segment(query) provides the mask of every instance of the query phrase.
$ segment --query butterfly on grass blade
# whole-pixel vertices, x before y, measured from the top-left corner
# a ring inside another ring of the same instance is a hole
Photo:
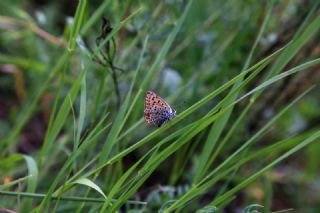
[[[148,91],[145,97],[144,108],[144,117],[145,119],[148,123],[156,125],[157,127],[161,127],[164,123],[165,124],[176,116],[176,110],[170,107],[170,105],[155,93],[151,91]]]

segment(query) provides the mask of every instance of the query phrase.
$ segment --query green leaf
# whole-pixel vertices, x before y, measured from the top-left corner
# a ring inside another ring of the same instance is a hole
[[[75,181],[74,182],[74,183],[84,185],[89,187],[93,189],[99,193],[106,199],[107,199],[106,195],[103,192],[99,186],[97,185],[92,181],[86,178],[81,178]]]
[[[28,171],[30,178],[28,179],[28,183],[27,192],[31,192],[31,193],[35,192],[37,186],[38,178],[38,170],[37,165],[35,161],[32,157],[25,155],[23,156],[27,164],[28,170]],[[23,212],[30,212],[32,201],[32,199],[26,199],[26,200],[23,206]]]

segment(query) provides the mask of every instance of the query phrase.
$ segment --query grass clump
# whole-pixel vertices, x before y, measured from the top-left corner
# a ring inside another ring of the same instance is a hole
[[[3,30],[0,35],[0,72],[0,207],[21,212],[253,212],[284,212],[294,210],[306,212],[317,212],[319,204],[319,192],[311,195],[310,186],[317,183],[319,172],[317,168],[320,132],[317,120],[319,113],[318,84],[320,77],[318,70],[320,59],[318,55],[320,19],[318,1],[310,1],[302,7],[302,1],[280,2],[270,0],[262,4],[254,1],[243,2],[223,1],[126,1],[91,2],[82,0],[64,5],[53,2],[41,4],[37,1],[25,3],[4,1],[0,3],[0,25]],[[149,90],[153,90],[166,99],[177,111],[177,116],[158,129],[143,122],[144,94]]]

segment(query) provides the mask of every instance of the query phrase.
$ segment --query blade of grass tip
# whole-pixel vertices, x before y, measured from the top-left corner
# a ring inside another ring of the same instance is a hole
[[[80,33],[82,36],[86,36],[86,35],[94,24],[101,18],[107,9],[108,6],[110,2],[110,0],[104,0],[104,1],[94,12],[90,17],[88,21],[85,23],[80,32]]]
[[[245,187],[263,174],[269,170],[274,166],[279,163],[283,160],[300,150],[320,138],[320,130],[315,133],[303,141],[293,148],[286,152],[282,155],[260,170],[230,190],[221,196],[216,199],[213,203],[215,205],[219,204],[220,202],[236,193],[238,191]]]
[[[233,108],[229,111],[216,122],[213,125],[209,132],[208,137],[206,141],[200,154],[200,158],[198,167],[196,174],[197,174],[194,179],[194,183],[198,182],[205,174],[208,170],[210,166],[208,163],[216,144],[220,137],[231,115]],[[244,65],[241,72],[247,70],[252,59],[253,54],[265,30],[267,24],[270,18],[273,6],[273,0],[268,5],[267,12],[260,29]],[[221,107],[223,107],[233,102],[239,94],[240,90],[237,90],[237,92],[230,96],[228,96],[225,98],[229,100]],[[231,92],[237,89],[242,82],[242,78],[238,82],[233,85]]]
[[[231,86],[240,79],[244,76],[250,72],[251,72],[260,66],[266,63],[270,63],[273,58],[283,50],[283,48],[282,48],[277,51],[269,56],[260,61],[256,64],[244,72],[241,73],[212,92],[208,95],[197,102],[184,111],[179,114],[172,120],[168,123],[162,127],[156,130],[139,141],[121,152],[110,159],[109,162],[110,164],[115,162],[151,140],[153,138],[170,128],[181,120],[189,115],[194,111],[202,106],[207,103],[215,97]],[[142,93],[142,90],[138,91]]]
[[[38,176],[38,170],[37,165],[35,161],[32,157],[25,155],[23,156],[26,162],[28,168],[28,172],[30,176],[29,180],[28,178],[28,183],[27,192],[31,192],[31,193],[35,192],[37,186]],[[30,212],[31,205],[32,203],[32,199],[27,199],[24,204],[22,208],[22,212]]]
[[[79,0],[79,3],[77,7],[75,16],[72,29],[69,40],[68,51],[72,52],[74,49],[76,45],[76,40],[78,35],[80,31],[80,29],[84,21],[84,16],[86,11],[87,5],[87,0]]]
[[[73,184],[78,184],[87,186],[93,189],[103,196],[104,199],[107,199],[106,195],[104,193],[99,186],[89,179],[87,178],[81,178],[73,182]]]
[[[24,126],[30,118],[35,110],[37,106],[37,104],[39,100],[48,87],[51,81],[62,69],[64,65],[68,60],[70,56],[70,52],[65,52],[61,57],[53,68],[49,73],[49,76],[37,91],[38,91],[31,101],[31,103],[25,105],[25,109],[23,109],[21,114],[18,118],[16,123],[13,129],[0,145],[0,147],[7,145],[6,149],[2,150],[4,154],[7,150],[9,150],[16,145],[16,137],[17,137]]]
[[[82,80],[85,72],[85,70],[83,70],[73,84],[71,88],[66,96],[54,121],[52,125],[52,128],[47,130],[49,132],[44,140],[44,142],[42,148],[40,152],[39,163],[39,165],[42,165],[48,153],[53,146],[53,144],[55,140],[63,126],[68,116],[71,109],[70,102],[74,102],[80,89]]]

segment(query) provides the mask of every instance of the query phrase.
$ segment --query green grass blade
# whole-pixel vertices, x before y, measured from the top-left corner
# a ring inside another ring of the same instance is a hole
[[[82,197],[75,196],[61,197],[56,196],[52,196],[52,200],[68,201],[68,202],[72,201],[77,202],[84,202],[101,203],[105,202],[105,199],[103,198]],[[1,189],[0,194],[2,196],[7,196],[22,197],[26,197],[36,199],[42,199],[46,197],[48,195],[44,194],[36,193],[20,192],[2,191]],[[131,200],[127,202],[131,204],[146,205],[147,203],[145,202],[135,201],[131,201]],[[115,200],[112,201],[115,202]]]
[[[27,192],[31,192],[31,193],[35,192],[37,186],[38,178],[38,170],[37,165],[35,161],[32,157],[25,155],[23,156],[27,164],[28,170],[28,171],[30,178],[28,179],[28,183]],[[32,200],[31,199],[27,199],[24,204],[22,210],[23,208],[23,212],[30,212],[31,205]]]
[[[320,26],[320,16],[317,16],[306,28],[301,35],[296,38],[296,40],[293,40],[288,47],[279,57],[267,76],[267,78],[269,78],[280,72],[286,65],[299,51],[312,37],[316,35],[316,34],[319,30]]]
[[[109,5],[110,1],[111,0],[104,0],[104,2],[100,5],[98,9],[94,10],[96,11],[91,15],[89,19],[84,25],[81,29],[80,34],[84,36],[87,34],[92,27],[98,20],[100,18],[101,18],[107,9]]]
[[[76,12],[72,29],[70,36],[69,42],[68,49],[70,52],[73,51],[76,45],[76,40],[84,21],[84,18],[87,6],[87,0],[80,0],[78,5],[77,8]]]
[[[106,199],[108,198],[106,196],[99,186],[92,181],[86,178],[81,178],[77,180],[72,183],[77,184],[78,184],[87,186],[93,189],[103,196],[105,200]]]
[[[82,71],[72,86],[70,90],[66,96],[54,121],[52,125],[52,129],[47,130],[49,131],[49,132],[44,140],[44,143],[41,150],[40,157],[40,162],[39,164],[41,165],[48,153],[50,151],[54,144],[54,142],[59,133],[63,126],[66,120],[69,115],[70,109],[71,111],[70,101],[73,103],[76,98],[79,91],[81,87],[81,82],[82,82],[85,71]]]
[[[78,146],[80,142],[80,138],[82,130],[84,123],[86,112],[86,101],[87,97],[86,86],[86,75],[85,73],[81,83],[81,87],[80,104],[80,111],[78,124],[77,129],[77,133],[74,144],[74,152]]]
[[[216,144],[220,137],[231,115],[233,109],[231,108],[229,112],[228,112],[223,116],[216,122],[215,122],[211,128],[206,141],[200,154],[200,163],[198,167],[197,175],[194,180],[195,183],[199,181],[204,175],[207,171],[211,164],[208,163]],[[273,4],[268,5],[267,13],[262,24],[256,39],[252,47],[242,70],[245,71],[249,66],[251,62],[253,54],[258,44],[261,39],[271,15]],[[240,91],[237,87],[242,83],[242,79],[234,85],[231,92],[238,90],[233,95],[229,95],[226,97],[227,101],[225,103],[222,107],[226,106],[234,101],[238,95]]]
[[[259,171],[248,178],[229,191],[222,195],[212,202],[215,206],[216,205],[221,202],[225,199],[231,196],[235,193],[241,189],[245,187],[263,174],[269,170],[274,166],[291,155],[315,141],[320,138],[320,131],[318,131],[312,135],[305,140],[300,143],[296,146],[285,153]]]

